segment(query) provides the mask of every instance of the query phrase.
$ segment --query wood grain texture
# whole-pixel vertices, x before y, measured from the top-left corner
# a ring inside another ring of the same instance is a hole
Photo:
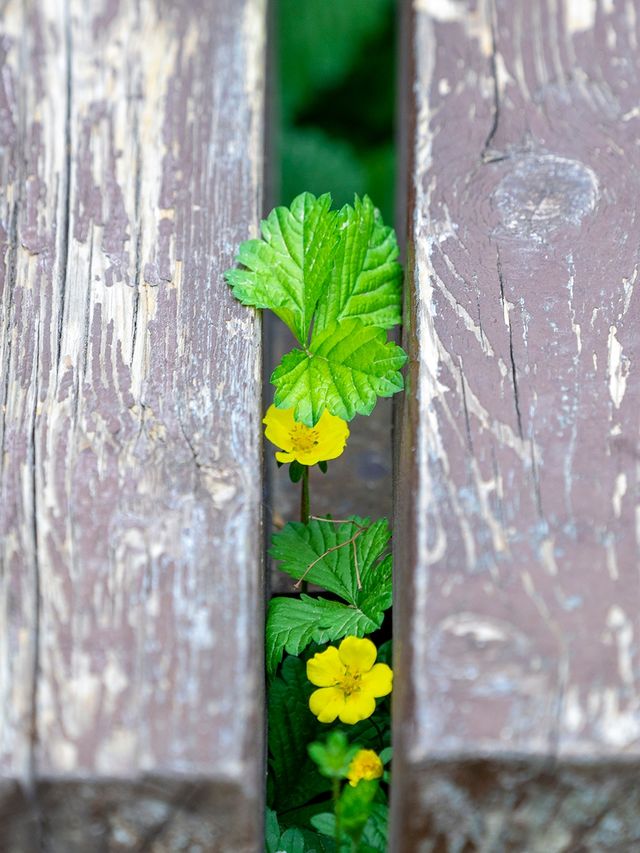
[[[636,766],[640,755],[640,485],[638,417],[640,402],[640,304],[635,293],[639,258],[640,127],[638,50],[640,6],[627,0],[414,0],[406,30],[413,71],[404,86],[412,99],[406,342],[412,360],[401,420],[394,543],[396,567],[395,850],[628,850],[638,844],[639,829],[632,809],[622,814],[618,788],[600,800],[586,768]],[[585,837],[578,842],[562,823],[563,798],[573,797]],[[528,787],[514,781],[519,767],[529,777]],[[546,821],[556,836],[539,835]],[[535,775],[554,763],[558,773]]]
[[[255,314],[235,302],[222,278],[240,241],[255,233],[261,206],[265,5],[263,0],[135,0],[112,0],[88,5],[77,0],[10,1],[3,6],[0,89],[0,355],[1,371],[0,460],[0,709],[0,802],[19,822],[16,795],[31,802],[33,819],[52,851],[153,850],[255,850],[261,832],[263,709],[262,646],[264,584],[262,563],[260,326]],[[22,850],[8,821],[2,821],[2,849]],[[118,830],[124,810],[140,832]],[[179,824],[181,841],[167,840]],[[75,795],[63,797],[63,781]]]

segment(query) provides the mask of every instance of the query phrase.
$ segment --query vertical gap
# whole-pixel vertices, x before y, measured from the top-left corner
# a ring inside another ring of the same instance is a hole
[[[394,225],[396,190],[396,14],[402,0],[303,0],[273,0],[269,25],[270,88],[267,92],[267,160],[270,164],[266,179],[265,212],[277,205],[289,206],[296,195],[307,190],[316,196],[331,191],[334,209],[353,201],[355,195],[369,195],[388,225]],[[344,454],[322,474],[316,465],[309,470],[312,514],[344,518],[350,515],[369,516],[373,519],[392,516],[392,399],[379,398],[372,416],[358,416],[349,423],[350,434]],[[276,468],[273,445],[265,444],[266,534],[299,517],[300,483],[290,483],[287,466]],[[270,405],[274,397],[269,375],[284,353],[297,345],[283,323],[266,311],[264,318],[264,406]],[[268,566],[272,591],[280,595],[293,593],[293,580]],[[381,630],[370,635],[377,646],[391,638],[391,613],[389,609]],[[283,828],[293,819],[285,811]]]

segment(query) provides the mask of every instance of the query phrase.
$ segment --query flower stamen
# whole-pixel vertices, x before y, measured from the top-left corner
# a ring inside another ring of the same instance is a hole
[[[319,436],[317,430],[308,427],[301,423],[295,423],[293,427],[289,432],[293,452],[304,453],[308,453],[319,444]]]

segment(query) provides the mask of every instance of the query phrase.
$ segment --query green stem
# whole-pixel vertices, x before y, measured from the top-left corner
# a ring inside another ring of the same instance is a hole
[[[303,471],[301,481],[300,519],[303,524],[308,524],[310,519],[310,502],[309,479],[309,466],[303,466]],[[307,593],[308,589],[308,585],[307,581],[303,581],[301,585],[301,593]]]
[[[309,523],[310,515],[310,505],[309,482],[309,466],[303,466],[303,471],[301,481],[301,492],[300,515],[300,519],[302,523],[307,524]]]
[[[341,840],[341,834],[340,817],[338,807],[341,783],[339,777],[333,777],[332,796],[334,806],[335,824],[335,833],[334,837],[336,848],[339,852]]]

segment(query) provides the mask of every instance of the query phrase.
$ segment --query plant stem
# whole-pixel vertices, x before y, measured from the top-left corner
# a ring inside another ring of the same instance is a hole
[[[303,524],[308,524],[310,519],[310,502],[309,479],[309,466],[303,466],[303,471],[301,481],[300,519]],[[301,585],[301,593],[307,593],[308,587],[308,583],[304,580]]]
[[[303,471],[301,481],[301,492],[300,515],[301,523],[308,524],[310,519],[310,505],[309,482],[309,466],[303,466]]]

